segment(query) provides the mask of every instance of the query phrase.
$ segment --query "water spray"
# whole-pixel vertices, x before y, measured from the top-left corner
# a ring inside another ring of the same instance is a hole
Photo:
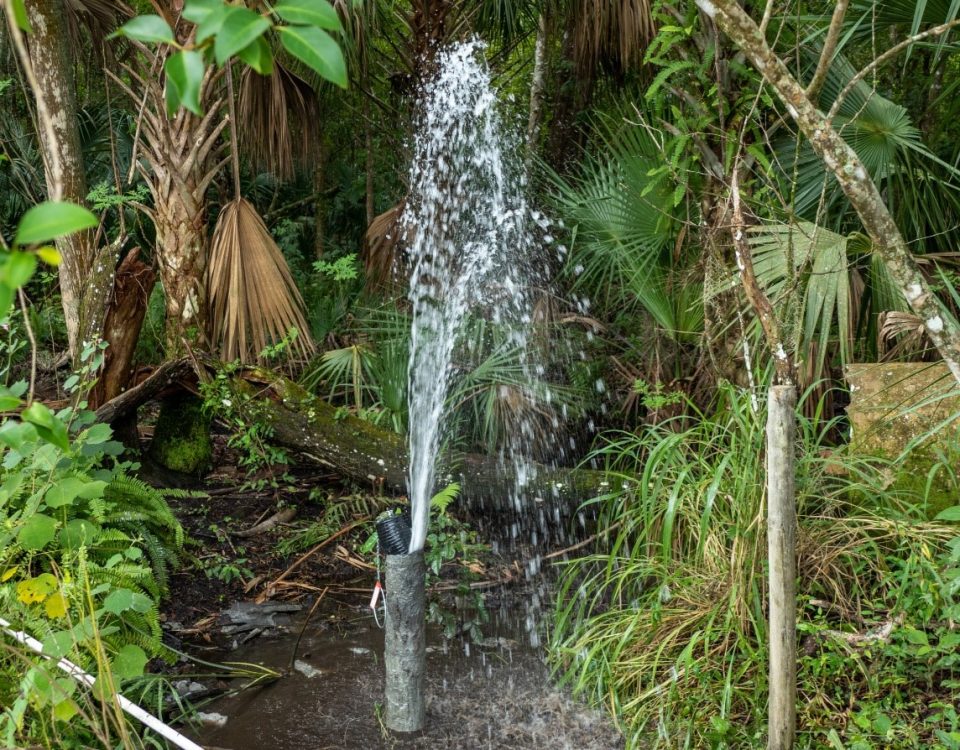
[[[378,533],[385,556],[385,609],[386,727],[397,732],[418,732],[424,724],[425,620],[425,569],[424,554],[444,413],[451,379],[454,348],[467,318],[476,310],[507,331],[510,349],[526,353],[526,330],[531,322],[527,266],[536,255],[529,227],[531,215],[525,200],[517,140],[502,125],[482,42],[474,40],[452,45],[438,53],[436,75],[424,87],[409,182],[411,188],[403,218],[411,265],[409,293],[412,321],[408,370],[410,519],[392,514]]]

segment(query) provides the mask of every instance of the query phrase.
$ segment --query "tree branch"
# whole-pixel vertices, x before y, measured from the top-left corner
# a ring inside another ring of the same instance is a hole
[[[795,385],[793,366],[784,344],[778,320],[772,304],[757,280],[753,264],[751,247],[745,235],[745,224],[742,211],[738,176],[740,164],[735,164],[733,170],[730,189],[733,219],[731,229],[737,263],[746,296],[757,315],[773,358],[778,382],[784,385]]]
[[[873,71],[911,45],[926,38],[942,35],[960,24],[960,19],[955,19],[951,21],[929,29],[909,37],[887,50],[856,74],[843,88],[832,105],[827,117],[828,122],[832,122],[845,99],[857,84]]]
[[[856,153],[833,128],[827,118],[816,108],[782,60],[770,49],[756,25],[735,0],[695,0],[697,4],[742,51],[771,86],[825,165],[834,175],[871,239],[874,250],[885,264],[892,279],[912,310],[921,318],[928,333],[956,380],[960,383],[960,328],[930,288],[869,174]]]
[[[816,102],[820,92],[825,82],[836,51],[842,30],[843,21],[851,0],[837,0],[837,2],[814,75],[806,91],[807,96],[812,102]]]

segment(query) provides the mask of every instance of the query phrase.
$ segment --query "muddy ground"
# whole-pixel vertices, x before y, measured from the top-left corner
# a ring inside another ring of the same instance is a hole
[[[194,727],[194,735],[205,746],[232,750],[320,750],[322,748],[583,748],[585,750],[623,747],[623,740],[604,714],[593,711],[553,686],[542,646],[542,609],[549,608],[549,566],[539,573],[531,558],[545,550],[524,550],[499,540],[500,555],[488,555],[474,568],[470,608],[458,610],[450,593],[434,593],[444,612],[445,626],[433,625],[428,630],[427,729],[416,737],[396,737],[385,732],[381,722],[383,636],[367,606],[376,571],[369,568],[371,558],[357,553],[370,524],[361,524],[313,554],[303,557],[304,549],[281,550],[281,544],[322,516],[326,504],[353,491],[312,467],[276,467],[272,473],[248,477],[237,468],[237,456],[218,438],[215,465],[219,467],[201,482],[173,477],[145,464],[143,475],[163,485],[203,491],[204,495],[172,501],[194,545],[189,549],[196,562],[174,575],[162,616],[170,645],[209,661],[243,661],[272,667],[281,676],[265,684],[225,695],[248,681],[200,673],[187,679],[215,692],[197,703],[207,722]],[[278,626],[223,633],[224,612],[240,602],[298,605],[300,610],[275,617]],[[288,504],[298,508],[295,518],[260,535],[236,536]],[[453,589],[464,569],[455,562],[444,569],[438,589]],[[478,594],[491,617],[471,634],[469,624],[478,620],[475,605]],[[173,682],[199,668],[184,662],[168,673]],[[307,614],[322,594],[322,600],[308,619]]]

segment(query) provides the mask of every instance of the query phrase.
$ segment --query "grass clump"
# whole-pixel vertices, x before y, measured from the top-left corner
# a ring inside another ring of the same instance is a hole
[[[632,747],[752,747],[765,743],[767,634],[764,439],[765,415],[743,391],[724,385],[714,412],[673,419],[642,431],[609,437],[593,456],[604,463],[617,490],[591,501],[598,513],[601,532],[594,553],[565,564],[556,609],[551,651],[557,669],[575,690],[601,704],[617,717]],[[951,664],[936,664],[930,652],[902,650],[911,641],[941,642],[930,626],[948,605],[942,584],[942,557],[955,531],[945,523],[926,521],[913,510],[910,497],[889,492],[891,465],[829,446],[837,424],[823,421],[817,408],[812,419],[798,416],[797,479],[800,631],[803,637],[799,675],[800,747],[932,747],[937,732],[951,732]],[[933,693],[948,698],[922,731],[903,732]],[[847,638],[888,622],[894,623],[892,637],[853,645]],[[897,692],[878,702],[892,682],[876,675],[876,669],[897,669]],[[916,684],[920,673],[926,675],[926,692]]]

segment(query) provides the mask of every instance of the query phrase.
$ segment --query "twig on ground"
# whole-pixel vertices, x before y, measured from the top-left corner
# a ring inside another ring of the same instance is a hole
[[[312,616],[324,598],[327,592],[329,587],[325,587],[309,611],[300,630],[296,640],[294,646],[289,663],[289,670],[293,671],[300,642],[307,626]]]
[[[230,533],[237,537],[252,537],[266,532],[281,524],[287,523],[295,517],[297,512],[296,508],[291,506],[278,511],[268,518],[250,528]]]

